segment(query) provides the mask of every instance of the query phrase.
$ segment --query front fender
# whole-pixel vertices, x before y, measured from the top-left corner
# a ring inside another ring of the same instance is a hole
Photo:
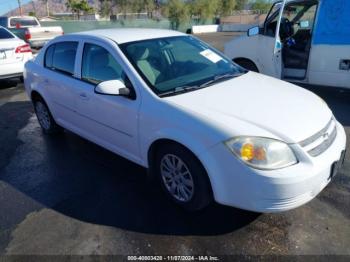
[[[141,149],[142,158],[147,166],[145,167],[149,168],[148,157],[148,153],[153,143],[157,141],[164,139],[173,141],[178,143],[182,145],[192,152],[202,163],[205,168],[205,164],[201,158],[201,157],[209,148],[213,146],[218,143],[209,143],[203,144],[197,136],[197,138],[193,135],[183,131],[169,128],[165,128],[157,131],[150,137],[144,140],[143,146]]]
[[[251,36],[253,37],[244,36],[237,38],[233,39],[225,45],[224,52],[226,56],[233,60],[238,58],[242,58],[250,60],[255,63],[259,70],[260,72],[260,66],[258,62],[258,54],[257,56],[259,46],[260,38],[259,34],[258,36]]]

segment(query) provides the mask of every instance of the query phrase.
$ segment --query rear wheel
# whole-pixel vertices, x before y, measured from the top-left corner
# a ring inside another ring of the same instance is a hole
[[[260,72],[259,71],[256,65],[252,61],[245,59],[237,59],[239,60],[235,60],[234,62],[244,68],[250,71],[256,72]]]
[[[34,107],[37,118],[40,125],[44,133],[50,134],[54,134],[62,131],[62,128],[58,125],[57,124],[53,118],[45,102],[41,99],[38,99],[34,101]]]
[[[176,203],[187,210],[194,211],[202,209],[209,205],[212,200],[212,193],[210,183],[206,172],[202,165],[192,153],[180,145],[174,143],[161,147],[158,151],[156,157],[156,162],[155,166],[162,187],[169,198]]]

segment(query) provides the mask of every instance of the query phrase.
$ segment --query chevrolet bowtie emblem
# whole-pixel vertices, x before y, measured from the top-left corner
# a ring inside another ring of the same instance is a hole
[[[329,139],[329,135],[330,134],[327,133],[323,134],[323,138],[324,140],[328,140]]]

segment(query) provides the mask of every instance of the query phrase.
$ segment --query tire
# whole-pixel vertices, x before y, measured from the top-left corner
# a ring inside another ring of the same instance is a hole
[[[243,59],[242,60],[238,59],[240,60],[236,60],[235,63],[246,69],[250,71],[256,72],[258,73],[259,71],[257,67],[252,61]]]
[[[37,99],[33,102],[34,106],[34,109],[39,123],[44,133],[49,134],[56,134],[62,132],[63,130],[55,121],[52,116],[51,112],[49,110],[47,105],[44,101],[43,99]]]
[[[167,196],[174,202],[183,208],[189,211],[197,211],[203,209],[211,203],[213,198],[212,196],[212,192],[208,176],[204,168],[197,158],[188,150],[182,146],[174,143],[163,146],[157,151],[155,161],[155,170],[160,183]]]

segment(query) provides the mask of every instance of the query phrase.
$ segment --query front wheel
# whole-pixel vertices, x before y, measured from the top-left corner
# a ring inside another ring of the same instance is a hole
[[[200,162],[192,153],[182,146],[175,144],[172,144],[161,147],[157,154],[156,161],[156,166],[159,179],[162,187],[169,198],[177,204],[189,211],[196,211],[204,208],[209,205],[212,200],[212,193],[207,173]]]
[[[37,118],[40,125],[44,133],[51,134],[57,133],[63,130],[60,126],[59,127],[53,118],[46,104],[43,100],[39,99],[35,101],[34,102],[34,107]]]

